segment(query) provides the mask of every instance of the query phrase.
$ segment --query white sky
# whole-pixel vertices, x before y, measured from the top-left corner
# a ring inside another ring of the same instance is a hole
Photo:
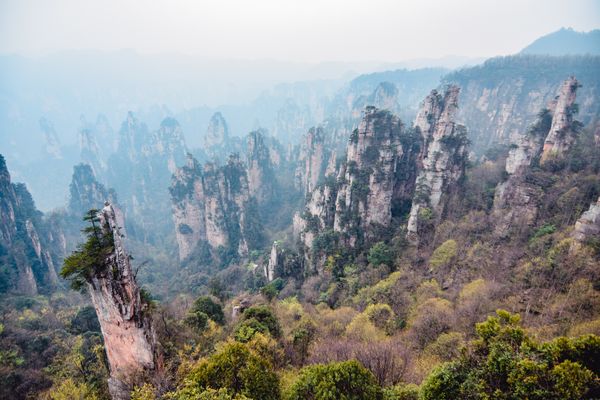
[[[420,0],[416,1],[390,0],[169,0],[156,1],[108,0],[0,0],[0,53],[15,53],[35,56],[68,49],[88,49],[113,50],[126,48],[145,53],[177,52],[213,58],[275,59],[293,61],[398,61],[415,58],[454,55],[481,57],[515,53],[538,37],[564,27],[585,31],[600,27],[600,0]]]

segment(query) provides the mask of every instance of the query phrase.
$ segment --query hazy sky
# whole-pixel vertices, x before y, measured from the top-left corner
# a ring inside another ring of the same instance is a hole
[[[127,48],[146,53],[178,52],[216,58],[266,58],[295,61],[397,61],[414,58],[459,55],[477,57],[515,53],[536,38],[564,26],[586,31],[600,27],[600,0],[420,0],[416,1],[390,0],[186,0],[139,1],[123,0],[0,0],[0,53],[15,53],[35,56],[65,49],[95,49],[110,50]]]

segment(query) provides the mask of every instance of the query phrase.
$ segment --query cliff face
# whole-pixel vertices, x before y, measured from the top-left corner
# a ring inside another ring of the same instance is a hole
[[[114,400],[129,399],[133,384],[144,372],[156,370],[159,366],[157,362],[157,345],[146,303],[142,301],[139,288],[136,282],[130,262],[130,258],[126,251],[113,207],[108,202],[99,214],[100,221],[104,234],[111,234],[114,242],[114,249],[105,261],[105,267],[91,277],[88,287],[100,324],[104,340],[104,344],[110,368],[109,390]]]
[[[556,97],[538,115],[537,121],[527,130],[515,136],[507,157],[505,169],[508,176],[507,180],[497,186],[494,200],[493,213],[496,221],[495,234],[500,237],[506,237],[511,233],[525,232],[534,224],[538,214],[539,202],[543,192],[539,184],[529,177],[533,167],[543,166],[553,161],[559,161],[570,148],[574,141],[579,122],[573,119],[576,109],[574,105],[576,91],[578,87],[577,79],[571,77],[562,84]]]
[[[355,247],[378,236],[381,231],[390,228],[395,207],[410,199],[414,185],[417,158],[419,146],[418,138],[413,130],[406,130],[400,120],[389,112],[379,110],[374,107],[366,107],[363,119],[356,130],[352,133],[347,149],[346,160],[340,167],[336,178],[331,176],[326,178],[323,184],[317,186],[307,198],[304,212],[294,217],[294,231],[305,248],[304,254],[310,264],[318,268],[323,261],[319,248],[326,243],[338,240],[351,247]]]
[[[551,103],[549,108],[553,115],[552,124],[544,143],[541,159],[542,164],[546,163],[552,158],[561,159],[570,148],[576,138],[577,128],[573,118],[577,110],[575,106],[576,94],[577,89],[580,85],[574,77],[570,77],[563,83],[555,100]]]
[[[227,124],[224,118],[220,112],[216,112],[211,118],[205,136],[204,140],[204,144],[206,148],[216,147],[225,145],[229,139],[229,132]]]
[[[580,243],[584,243],[588,240],[593,239],[600,240],[600,196],[597,201],[591,204],[589,209],[585,212],[582,215],[575,224],[575,228],[572,235],[575,240]]]
[[[331,164],[331,153],[326,147],[324,133],[322,127],[312,128],[308,132],[304,137],[300,148],[295,175],[295,186],[305,194],[311,193],[316,187],[319,182],[327,173],[332,174],[335,172],[335,159],[333,159],[333,168],[328,165]]]
[[[131,112],[121,127],[119,144],[117,152],[108,160],[108,181],[112,183],[127,214],[133,216],[137,227],[131,234],[140,240],[154,242],[161,241],[165,235],[172,232],[171,219],[164,217],[170,215],[170,203],[168,189],[172,174],[185,162],[187,152],[181,129],[176,120],[169,118],[164,119],[156,132],[149,132],[145,124],[141,123]]]
[[[70,187],[69,212],[81,218],[87,211],[93,208],[97,208],[107,200],[109,200],[109,194],[103,185],[97,182],[93,171],[90,165],[86,164],[79,164],[74,167],[72,180]]]
[[[247,146],[248,183],[250,195],[255,197],[259,204],[266,204],[273,198],[275,187],[275,177],[270,152],[260,131],[253,131],[248,135]]]
[[[239,255],[246,255],[250,247],[254,248],[261,229],[257,216],[256,200],[251,196],[246,169],[238,156],[231,156],[226,165],[220,168],[208,162],[202,170],[193,156],[188,156],[187,165],[176,172],[171,183],[170,191],[180,259],[185,259],[204,241],[214,250],[221,247]]]
[[[462,89],[461,98],[461,106],[457,114],[457,121],[468,127],[472,148],[476,155],[481,155],[488,148],[497,143],[508,144],[515,143],[517,137],[535,122],[537,113],[552,101],[566,76],[574,74],[582,86],[578,93],[579,101],[579,119],[586,125],[595,119],[600,112],[600,103],[597,98],[600,91],[600,77],[596,72],[600,67],[600,57],[592,56],[550,57],[546,56],[519,55],[491,59],[479,66],[459,70],[444,77],[445,82],[458,84]]]
[[[0,154],[0,263],[2,267],[0,271],[0,293],[13,291],[22,294],[34,295],[41,291],[46,291],[58,285],[58,280],[55,266],[58,259],[59,249],[55,249],[52,244],[52,228],[43,217],[42,213],[36,209],[33,199],[24,184],[13,184],[4,159]]]
[[[380,111],[373,107],[368,107],[365,112],[364,117],[357,129],[351,136],[348,147],[344,173],[340,176],[344,182],[339,186],[337,196],[334,229],[348,234],[348,242],[352,247],[361,237],[373,225],[384,227],[390,226],[391,218],[392,199],[396,182],[395,173],[401,158],[404,154],[400,140],[403,130],[403,125],[399,119],[386,111]]]
[[[410,241],[416,244],[419,240],[420,229],[425,222],[436,224],[443,215],[445,207],[444,196],[452,185],[456,184],[463,176],[467,157],[467,146],[466,129],[462,126],[455,123],[455,116],[458,106],[459,87],[450,85],[443,96],[434,90],[425,100],[415,120],[415,127],[420,133],[422,137],[422,145],[419,158],[420,166],[407,227],[407,236]]]

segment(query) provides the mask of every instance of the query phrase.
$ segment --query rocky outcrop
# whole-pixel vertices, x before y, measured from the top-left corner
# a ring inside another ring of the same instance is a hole
[[[422,225],[433,222],[434,226],[439,221],[445,211],[445,202],[443,197],[448,193],[449,188],[457,183],[463,176],[467,158],[467,144],[466,129],[455,122],[455,115],[458,108],[458,97],[460,89],[456,86],[449,86],[443,96],[434,90],[425,100],[415,120],[415,127],[420,133],[422,137],[422,145],[419,158],[420,166],[407,227],[407,237],[414,245],[418,243]]]
[[[556,98],[551,104],[549,108],[552,114],[552,124],[544,143],[541,159],[542,165],[552,159],[562,159],[564,155],[570,148],[576,138],[578,124],[576,124],[573,118],[578,109],[575,104],[577,87],[581,87],[575,77],[571,77],[562,83]]]
[[[497,186],[494,198],[493,215],[496,222],[494,231],[497,236],[503,238],[513,233],[525,233],[534,225],[537,218],[540,200],[543,193],[542,187],[533,179],[529,179],[533,166],[544,165],[552,160],[559,161],[570,148],[575,139],[579,123],[573,119],[573,115],[576,111],[575,102],[575,93],[578,87],[577,79],[571,77],[565,81],[558,91],[558,95],[538,115],[537,121],[527,130],[518,135],[514,135],[514,141],[511,145],[507,159],[505,168],[508,178]]]
[[[59,251],[52,246],[53,226],[46,221],[41,213],[36,208],[32,197],[24,184],[12,183],[4,158],[0,154],[0,262],[3,267],[0,273],[0,292],[12,292],[20,294],[32,295],[50,290],[58,285],[58,278],[55,268]]]
[[[58,137],[54,128],[53,124],[45,118],[41,118],[39,121],[40,129],[43,131],[45,140],[44,145],[44,152],[49,156],[54,159],[63,159],[61,147]]]
[[[264,274],[268,282],[270,282],[274,280],[276,276],[275,275],[281,261],[282,257],[280,256],[280,252],[277,241],[275,241],[272,246],[269,258],[267,263],[264,267]]]
[[[325,144],[324,130],[320,127],[317,128],[311,128],[308,133],[304,136],[301,146],[295,173],[295,186],[305,194],[311,193],[323,178],[327,172],[333,174],[335,171],[335,159],[333,162],[333,172],[329,166],[331,155]]]
[[[591,239],[600,240],[600,196],[597,201],[591,204],[589,209],[581,215],[581,216],[577,221],[572,235],[575,240],[580,243],[584,243]]]
[[[237,155],[232,155],[225,166],[219,167],[212,163],[207,163],[202,170],[194,158],[189,154],[187,165],[177,170],[173,177],[170,189],[173,213],[180,258],[185,260],[201,243],[206,243],[214,250],[222,248],[239,255],[246,255],[249,249],[255,248],[261,239],[262,229],[257,213],[256,200],[250,194],[246,168]]]
[[[109,200],[109,193],[101,183],[97,182],[95,175],[90,165],[86,164],[79,164],[74,167],[72,180],[70,185],[69,212],[74,215],[81,217],[91,209],[100,207],[105,201]]]
[[[114,243],[113,250],[104,261],[103,268],[99,268],[91,277],[88,283],[88,288],[101,328],[110,371],[109,390],[112,398],[116,400],[129,399],[133,384],[145,374],[151,373],[159,369],[158,347],[147,303],[143,301],[132,268],[129,255],[126,250],[113,207],[108,202],[98,215],[104,235],[110,235]]]
[[[335,210],[334,230],[347,233],[348,245],[354,246],[356,241],[368,236],[373,227],[388,227],[391,221],[392,213],[392,201],[395,191],[397,167],[405,153],[402,148],[401,137],[404,128],[400,120],[387,111],[381,111],[373,107],[366,107],[363,119],[351,136],[348,146],[345,167],[340,176],[342,182],[338,189]]]
[[[273,197],[275,188],[275,177],[269,149],[265,142],[263,134],[259,131],[253,131],[248,135],[247,146],[248,183],[250,195],[255,197],[259,204],[266,204],[270,202]]]
[[[304,212],[294,217],[294,231],[304,248],[304,255],[309,264],[317,268],[323,263],[325,253],[321,247],[330,247],[334,242],[338,241],[351,248],[356,247],[378,236],[382,231],[391,227],[395,206],[403,201],[410,201],[416,174],[416,162],[419,146],[419,139],[413,130],[406,130],[398,118],[387,111],[378,110],[374,107],[366,107],[362,121],[352,134],[347,149],[346,159],[339,168],[337,177],[328,177],[307,196]],[[330,160],[327,164],[336,164]]]
[[[205,148],[217,147],[225,145],[229,140],[229,132],[227,124],[224,118],[220,112],[215,112],[211,118],[204,139],[204,144]]]
[[[130,112],[128,116],[121,126],[119,144],[117,152],[111,156],[108,162],[107,181],[111,182],[119,196],[121,205],[136,225],[136,229],[132,229],[131,235],[139,240],[157,243],[164,241],[164,236],[173,232],[172,221],[169,217],[170,211],[170,201],[168,189],[172,175],[178,167],[184,165],[187,152],[181,128],[176,120],[172,118],[166,118],[162,121],[158,130],[152,132]]]
[[[94,132],[89,128],[85,127],[79,130],[79,137],[80,157],[83,162],[91,166],[95,174],[98,174],[106,169],[106,164],[101,154],[100,146],[98,144]]]
[[[472,143],[471,149],[477,155],[481,155],[489,148],[498,143],[508,145],[516,142],[516,137],[527,131],[528,127],[535,123],[537,112],[546,107],[560,89],[562,81],[571,74],[575,75],[582,86],[577,95],[580,104],[578,118],[586,125],[596,119],[600,112],[600,102],[597,97],[600,92],[600,78],[596,71],[600,69],[600,57],[583,56],[558,57],[523,55],[493,58],[480,65],[455,71],[444,78],[445,82],[458,84],[462,89],[461,104],[456,120],[469,128],[469,138]]]

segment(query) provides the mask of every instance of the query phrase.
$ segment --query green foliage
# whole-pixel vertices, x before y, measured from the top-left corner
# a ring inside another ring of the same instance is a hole
[[[114,249],[114,243],[111,230],[107,233],[103,233],[99,225],[99,220],[97,216],[98,210],[92,209],[86,215],[83,219],[91,225],[81,231],[86,235],[87,239],[85,243],[79,245],[76,251],[66,258],[60,273],[62,277],[70,281],[71,286],[74,290],[83,291],[87,282],[91,282],[92,277],[103,271],[107,266],[107,259]]]
[[[597,398],[599,393],[597,361],[600,350],[600,338],[591,335],[577,339],[561,338],[547,344],[539,345],[529,338],[519,325],[520,317],[499,309],[496,317],[489,317],[485,322],[475,325],[479,339],[473,342],[471,351],[465,353],[456,361],[443,364],[433,371],[426,379],[421,388],[421,396],[422,400],[466,398],[515,399],[578,399]]]
[[[289,400],[303,400],[307,399],[322,400],[370,400],[383,399],[383,393],[372,373],[365,368],[357,361],[353,361],[325,364],[319,364],[306,367],[301,370],[297,380],[290,388],[286,398]]]
[[[449,239],[436,248],[429,259],[429,264],[434,270],[447,265],[457,256],[457,244],[455,240]]]
[[[393,262],[393,253],[389,246],[382,242],[378,242],[373,245],[369,251],[367,258],[368,262],[376,266],[383,264],[391,266]]]
[[[271,309],[267,306],[254,306],[245,310],[241,320],[233,336],[239,341],[244,342],[251,340],[255,333],[268,333],[275,338],[281,337],[281,329],[277,318]]]
[[[546,224],[544,225],[538,229],[537,228],[536,232],[533,234],[532,239],[540,238],[539,237],[554,233],[557,229],[555,225],[553,224]]]
[[[195,301],[191,309],[191,313],[202,313],[206,314],[208,318],[221,325],[225,323],[225,318],[223,310],[221,305],[208,296],[199,296]]]
[[[207,399],[225,399],[229,397],[219,397],[215,394],[222,396],[229,395],[233,397],[241,395],[254,399],[275,400],[280,399],[279,386],[279,380],[268,361],[250,351],[246,345],[234,342],[229,342],[220,351],[197,365],[185,379],[185,388],[191,390],[226,389],[229,393],[212,393]],[[186,397],[190,399],[204,398],[202,397]]]
[[[405,385],[400,385],[384,388],[383,393],[383,400],[419,400],[419,386],[412,384],[407,384]]]

